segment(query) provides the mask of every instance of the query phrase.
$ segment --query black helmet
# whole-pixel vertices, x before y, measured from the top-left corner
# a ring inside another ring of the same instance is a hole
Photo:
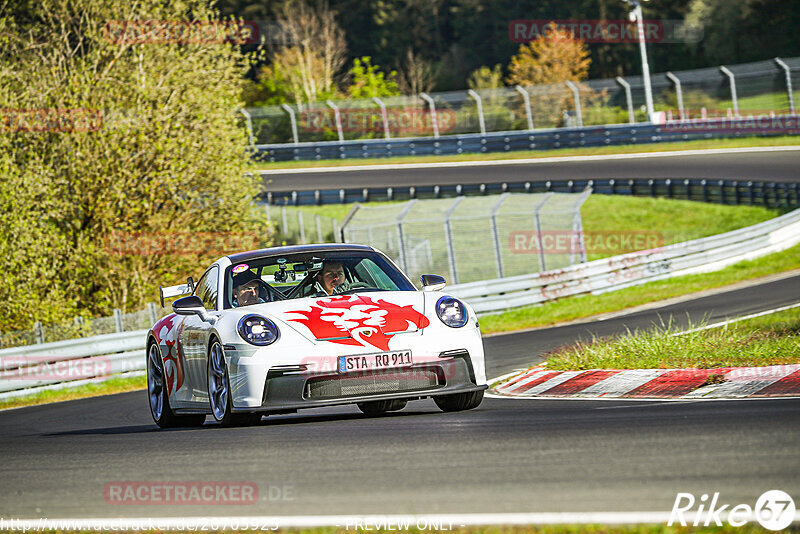
[[[254,280],[260,280],[260,278],[250,270],[246,270],[240,273],[233,276],[233,287],[234,289],[244,285]]]

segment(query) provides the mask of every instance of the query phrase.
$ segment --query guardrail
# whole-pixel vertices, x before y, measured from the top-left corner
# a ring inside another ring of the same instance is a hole
[[[660,197],[736,205],[756,205],[781,208],[791,208],[800,207],[800,184],[752,181],[687,179],[612,179],[590,180],[559,180],[448,185],[381,187],[275,192],[268,192],[262,198],[267,204],[281,206],[296,206],[403,200],[430,198],[442,198],[466,195],[479,195],[511,193],[534,193],[549,192],[572,193],[591,188],[594,194],[622,195]]]
[[[736,262],[783,250],[800,242],[800,209],[772,220],[723,234],[667,246],[657,249],[626,254],[553,271],[450,286],[448,292],[466,300],[480,313],[491,312],[540,303],[572,295],[607,292],[670,277],[716,270]],[[56,387],[145,369],[145,354],[146,330],[127,332],[0,350],[0,398],[25,395],[46,388]]]
[[[49,343],[23,346],[0,350],[0,398],[27,394],[37,390],[75,381],[81,381],[136,371],[145,369],[145,337],[148,330],[137,330],[129,332],[116,333]]]
[[[313,142],[290,144],[269,144],[255,145],[252,149],[256,160],[276,162],[285,161],[374,158],[381,157],[435,155],[447,155],[467,153],[505,152],[519,150],[544,150],[629,144],[645,144],[663,142],[751,136],[799,135],[800,131],[799,114],[768,117],[741,117],[678,121],[657,125],[652,123],[596,126],[527,131],[492,132],[483,134],[467,134],[432,137]]]
[[[537,304],[563,297],[589,293],[597,294],[676,276],[717,270],[731,264],[788,248],[800,242],[800,209],[783,216],[749,227],[714,236],[671,245],[658,249],[630,253],[577,265],[555,271],[455,285],[448,288],[449,292],[469,302],[477,312],[494,312],[517,307]]]

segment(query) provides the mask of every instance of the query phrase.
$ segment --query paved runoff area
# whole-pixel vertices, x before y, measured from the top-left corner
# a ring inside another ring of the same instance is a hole
[[[542,365],[503,377],[491,390],[494,395],[508,397],[634,399],[706,399],[782,397],[800,396],[800,364],[772,366],[706,369],[657,369],[560,371],[548,370]]]

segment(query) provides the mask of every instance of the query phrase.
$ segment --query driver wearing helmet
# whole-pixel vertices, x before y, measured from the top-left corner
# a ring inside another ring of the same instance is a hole
[[[243,272],[238,274],[233,277],[233,298],[232,305],[235,307],[246,306],[256,304],[265,303],[266,301],[259,297],[259,291],[263,284],[259,277],[249,270]]]

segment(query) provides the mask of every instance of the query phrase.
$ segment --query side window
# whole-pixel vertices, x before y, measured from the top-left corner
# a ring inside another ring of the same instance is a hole
[[[216,265],[204,274],[199,281],[196,288],[195,295],[199,297],[203,303],[204,307],[208,310],[214,311],[217,307],[218,269]]]
[[[397,286],[387,275],[385,272],[370,259],[364,259],[357,264],[355,269],[359,276],[374,287],[387,290],[396,290]]]

